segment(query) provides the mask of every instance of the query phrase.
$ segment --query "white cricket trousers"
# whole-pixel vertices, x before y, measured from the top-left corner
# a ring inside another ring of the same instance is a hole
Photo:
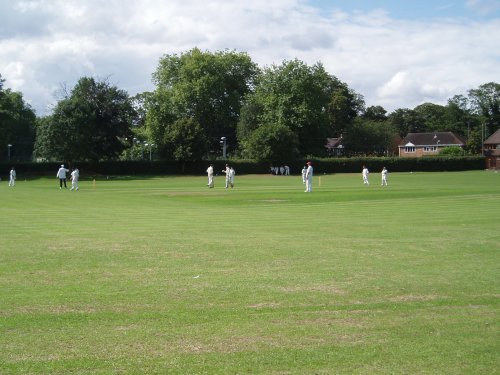
[[[307,178],[306,181],[306,192],[312,192],[312,177],[311,179]]]

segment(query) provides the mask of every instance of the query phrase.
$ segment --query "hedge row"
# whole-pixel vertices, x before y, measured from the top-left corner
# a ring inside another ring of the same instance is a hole
[[[365,164],[372,172],[379,171],[385,166],[390,172],[421,171],[453,171],[476,170],[484,169],[485,162],[483,157],[439,157],[401,158],[397,157],[387,158],[339,158],[311,159],[316,173],[359,173]],[[185,162],[169,161],[120,161],[98,162],[83,162],[75,164],[67,164],[67,168],[78,167],[83,177],[91,177],[100,178],[112,175],[130,176],[139,175],[196,175],[205,174],[209,164],[214,164],[214,170],[218,173],[224,169],[226,161],[216,161]],[[7,176],[12,165],[16,168],[18,175],[34,177],[39,176],[55,176],[61,163],[18,163],[10,164],[0,163],[1,175]],[[247,174],[263,174],[270,173],[271,163],[257,162],[249,160],[231,160],[227,162],[234,167],[238,175]],[[299,174],[307,160],[296,160],[288,163],[292,174]]]
[[[433,156],[431,157],[412,158],[390,157],[352,158],[320,159],[313,161],[317,166],[316,170],[321,173],[344,173],[361,172],[363,165],[367,166],[370,171],[381,171],[384,166],[391,172],[398,172],[425,171],[429,172],[436,171],[454,171],[481,170],[485,168],[485,159],[481,156],[456,157],[450,156]]]

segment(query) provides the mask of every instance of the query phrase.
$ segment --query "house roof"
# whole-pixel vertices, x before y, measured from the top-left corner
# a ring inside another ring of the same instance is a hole
[[[484,141],[484,144],[494,144],[492,145],[500,144],[500,129],[499,129]]]
[[[410,143],[416,146],[437,146],[435,145],[444,146],[453,146],[451,145],[461,146],[465,145],[465,140],[462,136],[458,136],[451,132],[433,132],[429,133],[408,133],[406,137],[400,143],[399,147],[403,147],[409,143]]]

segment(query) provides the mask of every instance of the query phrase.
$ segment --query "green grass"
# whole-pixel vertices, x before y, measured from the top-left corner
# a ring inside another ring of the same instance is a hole
[[[388,188],[379,187],[379,175],[372,174],[370,187],[363,186],[360,175],[342,174],[315,176],[313,194],[306,194],[299,176],[237,176],[235,190],[224,190],[222,177],[216,177],[216,189],[206,189],[206,177],[114,178],[95,182],[82,180],[80,192],[59,191],[56,179],[19,180],[13,189],[0,182],[0,374],[476,374],[500,374],[499,298],[500,294],[500,174],[483,171],[451,173],[391,173]]]

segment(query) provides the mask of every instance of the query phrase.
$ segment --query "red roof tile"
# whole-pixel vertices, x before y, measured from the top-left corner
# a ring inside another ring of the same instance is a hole
[[[485,140],[484,144],[494,144],[492,145],[500,144],[500,129],[498,129],[498,130]]]

